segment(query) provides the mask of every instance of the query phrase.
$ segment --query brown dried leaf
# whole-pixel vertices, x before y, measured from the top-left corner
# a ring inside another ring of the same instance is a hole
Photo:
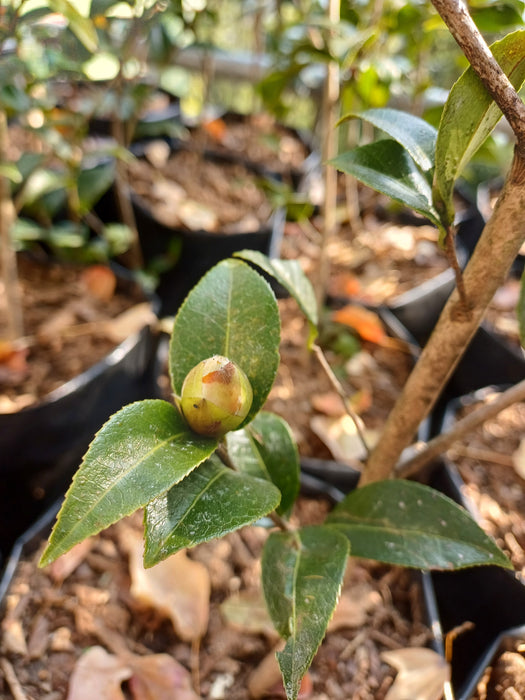
[[[205,634],[208,625],[210,592],[211,587],[209,575],[205,566],[188,558],[185,551],[180,551],[151,568],[145,569],[142,562],[143,552],[142,535],[138,532],[127,528],[120,533],[130,556],[129,562],[131,581],[131,594],[143,604],[154,609],[171,620],[175,630],[183,641],[197,641]]]
[[[68,578],[85,559],[87,554],[91,551],[94,543],[94,538],[89,538],[76,545],[70,550],[56,560],[48,567],[47,572],[54,583],[61,583]]]
[[[328,631],[333,632],[345,628],[356,628],[361,626],[365,623],[369,611],[381,604],[382,600],[380,594],[368,584],[364,583],[360,585],[355,585],[350,588],[343,591],[333,616],[328,626]]]
[[[268,613],[261,590],[243,590],[231,596],[221,604],[220,609],[222,614],[229,624],[241,631],[254,634],[262,633],[272,638],[277,634],[274,626]]]
[[[130,336],[139,331],[144,327],[155,323],[156,318],[149,302],[143,302],[126,310],[110,321],[105,322],[104,326],[107,336],[116,343],[120,343]]]
[[[108,653],[100,646],[95,646],[88,649],[78,660],[71,676],[67,700],[116,700],[126,700],[121,688],[121,683],[132,676],[132,668],[122,659]]]
[[[249,696],[254,700],[266,697],[286,699],[286,694],[284,688],[281,674],[275,653],[284,647],[284,642],[280,642],[278,646],[264,658],[257,668],[250,675],[248,683]],[[313,690],[313,685],[311,677],[308,672],[302,679],[298,695],[298,700],[306,700],[311,697]]]
[[[6,617],[2,624],[2,646],[5,651],[15,654],[26,656],[28,652],[25,636],[22,623],[19,619],[15,619],[10,617]]]
[[[114,295],[116,287],[117,281],[115,274],[107,265],[97,264],[88,267],[82,271],[81,279],[88,293],[99,301],[106,302],[110,301]]]
[[[345,409],[341,397],[335,391],[331,391],[320,394],[314,394],[311,399],[312,406],[315,410],[328,416],[338,417],[345,413]]]
[[[130,690],[135,700],[200,700],[192,687],[190,673],[172,657],[166,654],[157,654],[143,657],[137,656],[130,656],[128,660],[133,672],[129,682]]]
[[[77,323],[77,315],[76,302],[71,302],[63,308],[51,314],[38,328],[36,334],[40,341],[46,343],[50,343],[56,340],[64,331]]]
[[[443,657],[432,649],[421,647],[384,651],[380,657],[387,663],[397,669],[398,672],[394,683],[386,695],[385,700],[405,700],[409,698],[413,700],[439,700],[443,697],[445,686],[450,680],[450,667]]]
[[[311,420],[311,427],[313,431],[327,446],[336,460],[339,461],[354,464],[356,460],[360,460],[366,458],[366,453],[353,421],[347,414],[338,418],[322,416],[314,416]],[[363,429],[365,439],[369,447],[373,447],[377,441],[380,431]]]

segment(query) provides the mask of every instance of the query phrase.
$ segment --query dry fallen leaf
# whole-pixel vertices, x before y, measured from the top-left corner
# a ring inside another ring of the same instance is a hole
[[[0,340],[0,382],[9,385],[15,385],[22,381],[27,375],[29,371],[29,366],[27,362],[28,348],[18,342],[13,342],[4,340]]]
[[[116,700],[126,700],[120,684],[131,677],[132,671],[128,664],[122,659],[107,652],[100,646],[92,646],[79,659],[71,675],[67,700]]]
[[[129,681],[129,687],[134,700],[200,700],[192,688],[190,672],[168,654],[157,654],[147,656],[125,655],[133,674]]]
[[[328,625],[328,632],[332,632],[346,628],[357,628],[365,624],[369,611],[382,604],[381,595],[366,583],[359,585],[355,585],[350,588],[343,591],[341,595],[333,616]]]
[[[94,544],[94,538],[88,538],[77,545],[54,561],[48,568],[48,572],[51,579],[56,583],[61,583],[68,578],[85,559],[86,555],[90,552]]]
[[[360,306],[352,304],[349,304],[332,313],[332,320],[352,328],[364,339],[376,343],[381,343],[386,336],[386,333],[382,321],[376,313]]]
[[[353,465],[355,461],[366,458],[366,452],[353,421],[347,414],[338,418],[323,416],[314,416],[310,422],[313,432],[324,442],[331,452],[335,460]],[[369,448],[375,445],[379,436],[379,431],[367,429],[363,429],[363,434]]]
[[[117,343],[123,342],[127,338],[140,330],[147,325],[152,325],[156,318],[149,302],[142,302],[126,310],[110,321],[104,323],[105,332],[110,339]]]
[[[103,302],[107,302],[111,300],[115,292],[117,281],[115,273],[109,267],[105,265],[98,264],[89,266],[82,272],[81,279],[89,294],[98,300]]]
[[[342,399],[334,390],[330,392],[326,392],[322,394],[316,394],[312,395],[311,400],[312,407],[317,411],[328,416],[338,417],[345,413],[345,408]]]
[[[145,149],[145,155],[148,161],[157,168],[160,168],[167,163],[171,153],[170,145],[165,141],[161,139],[155,139],[146,144]]]
[[[205,132],[213,139],[219,143],[223,141],[227,132],[227,126],[223,119],[218,118],[203,122],[202,127]]]
[[[243,590],[231,596],[221,604],[220,609],[223,616],[227,621],[230,624],[241,631],[255,634],[262,633],[273,639],[277,633],[269,615],[261,590]]]
[[[445,691],[445,686],[450,680],[450,667],[443,657],[432,649],[421,647],[415,647],[382,652],[381,659],[398,670],[394,683],[386,695],[385,700],[441,700]]]
[[[131,581],[130,589],[132,596],[145,605],[153,608],[170,619],[178,636],[184,641],[197,641],[205,634],[208,625],[210,592],[211,587],[209,573],[204,565],[188,558],[185,551],[180,551],[151,568],[145,569],[143,565],[143,543],[141,533],[123,525],[120,529],[120,536],[125,547],[129,554],[129,562]]]
[[[282,678],[277,659],[275,654],[284,648],[284,643],[282,640],[261,662],[250,675],[248,683],[248,689],[250,697],[254,700],[258,700],[265,697],[280,698],[284,699],[286,695],[284,690]],[[311,697],[313,690],[313,685],[311,677],[308,672],[302,679],[298,695],[298,700],[306,700]]]

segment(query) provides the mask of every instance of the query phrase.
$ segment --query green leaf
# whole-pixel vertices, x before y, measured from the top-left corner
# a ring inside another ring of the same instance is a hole
[[[300,483],[300,472],[298,451],[290,428],[284,420],[275,414],[261,411],[245,429],[228,433],[226,439],[228,454],[234,466],[243,473],[273,482],[279,489],[282,495],[280,505],[276,512],[282,515],[287,515],[294,503],[299,491]]]
[[[309,344],[313,343],[317,334],[317,327],[319,320],[316,296],[311,283],[303,271],[299,262],[295,260],[287,260],[271,259],[259,251],[243,250],[233,255],[255,264],[268,274],[275,278],[296,300],[301,310],[305,315],[310,325],[310,333]]]
[[[217,537],[252,523],[275,509],[280,502],[280,491],[272,484],[245,474],[240,474],[224,466],[219,459],[212,457],[168,491],[148,504],[145,515],[145,544],[144,563],[146,567],[152,566],[177,551]]]
[[[437,208],[446,216],[448,225],[454,221],[453,189],[456,181],[463,171],[466,165],[494,128],[502,115],[499,109],[473,69],[469,67],[452,87],[443,111],[439,128],[436,147],[436,162],[434,184],[434,201]],[[525,30],[521,29],[510,34],[490,46],[492,53],[516,89],[520,88],[525,79]]]
[[[433,206],[431,188],[425,177],[417,167],[408,152],[397,141],[386,139],[377,141],[341,154],[329,162],[336,168],[355,177],[363,183],[422,214],[432,221],[435,225],[440,226],[439,217]]]
[[[39,205],[42,198],[49,193],[64,189],[67,185],[68,181],[66,173],[43,169],[39,169],[32,172],[26,181],[25,185],[22,190],[21,203],[26,206],[31,205]]]
[[[521,283],[520,292],[517,309],[517,314],[518,318],[520,339],[521,344],[525,349],[525,271],[522,276]]]
[[[179,310],[175,319],[170,345],[170,373],[174,392],[179,395],[185,376],[199,362],[216,354],[224,355],[238,364],[250,381],[253,391],[253,403],[244,424],[252,420],[265,402],[276,375],[279,362],[280,320],[276,299],[268,283],[247,264],[239,260],[228,259],[221,262],[209,271],[192,290]]]
[[[465,510],[440,492],[418,483],[404,480],[387,480],[362,487],[351,493],[329,514],[325,524],[335,527],[349,538],[353,555],[398,565],[426,569],[458,569],[476,565],[494,564],[507,568],[512,568],[508,559]]]
[[[336,531],[324,526],[311,526],[296,532],[271,533],[265,545],[262,560],[262,579],[264,594],[270,615],[278,631],[287,641],[284,650],[277,653],[288,700],[296,700],[301,680],[305,674],[326,632],[326,628],[335,608],[343,579],[349,552],[348,541]]]
[[[22,182],[22,176],[19,169],[15,164],[9,163],[0,164],[0,177],[8,179],[13,183],[18,184]]]
[[[176,408],[167,402],[160,400],[147,400],[128,405],[113,415],[97,434],[74,477],[59,514],[48,545],[41,559],[41,566],[46,565],[78,543],[138,509],[166,491],[212,454],[218,444],[215,440],[199,437],[189,430]]]
[[[115,179],[115,160],[110,160],[103,163],[100,163],[93,167],[81,169],[78,178],[78,192],[80,203],[80,213],[84,214],[88,213],[113,183]]]
[[[55,12],[61,14],[66,18],[69,28],[72,32],[89,52],[94,53],[98,50],[98,40],[95,26],[91,19],[83,16],[69,0],[48,0],[49,7]]]
[[[399,110],[388,108],[371,109],[360,112],[346,114],[339,123],[354,118],[361,119],[368,122],[388,135],[405,148],[418,166],[425,172],[431,170],[434,166],[434,157],[437,134],[437,130],[421,118]]]

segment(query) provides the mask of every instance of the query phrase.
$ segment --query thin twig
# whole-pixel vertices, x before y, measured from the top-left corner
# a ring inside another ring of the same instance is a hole
[[[468,60],[473,69],[481,79],[485,87],[507,119],[516,136],[520,149],[525,149],[525,106],[508,78],[497,62],[468,12],[467,8],[462,0],[431,0],[433,4]]]
[[[358,415],[354,412],[349,402],[348,397],[341,383],[338,379],[327,361],[322,349],[317,344],[312,347],[315,355],[335,390],[341,398],[346,412],[353,422],[355,426],[357,434],[368,457],[370,450],[361,426],[361,420]]]
[[[274,511],[266,516],[281,530],[285,532],[295,532],[295,530],[289,522]]]
[[[445,239],[445,251],[448,262],[454,273],[456,285],[462,306],[464,307],[465,313],[468,313],[468,301],[465,289],[462,271],[458,261],[455,243],[454,230],[449,226]]]
[[[3,281],[7,318],[7,339],[13,341],[22,336],[24,327],[21,295],[19,285],[16,253],[11,238],[11,228],[15,221],[16,214],[11,196],[11,184],[5,175],[0,175],[0,277]],[[8,138],[8,126],[6,113],[0,109],[0,162],[6,159],[6,154]]]
[[[6,681],[13,696],[14,700],[28,700],[28,697],[23,690],[12,665],[6,658],[1,658],[0,662]]]
[[[525,400],[525,379],[500,394],[491,402],[483,405],[458,421],[451,430],[432,439],[427,444],[418,454],[399,464],[396,470],[396,476],[403,478],[414,474],[435,458],[450,448],[456,441],[488,420],[493,418],[506,408],[514,403]]]
[[[514,462],[512,456],[499,453],[493,450],[478,448],[473,446],[457,444],[451,448],[451,453],[458,456],[491,463],[507,467],[513,467]]]

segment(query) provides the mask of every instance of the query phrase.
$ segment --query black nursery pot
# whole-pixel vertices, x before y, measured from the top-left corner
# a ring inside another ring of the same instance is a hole
[[[52,502],[64,494],[93,436],[113,413],[128,403],[157,395],[156,382],[155,354],[157,341],[155,332],[147,325],[140,331],[130,336],[101,361],[52,392],[41,402],[15,413],[0,415],[0,565],[16,538],[32,524]],[[137,285],[130,280],[120,279],[118,285]],[[155,311],[158,307],[157,300],[151,300]]]
[[[503,385],[517,383],[525,378],[525,354],[498,333],[487,323],[483,322],[475,334],[468,347],[449,380],[436,407],[434,413],[438,421],[442,418],[444,409],[448,401],[480,389],[488,385]],[[394,314],[420,345],[424,346],[434,327],[448,298],[455,287],[455,278],[452,270],[448,269],[439,275],[397,298],[388,308]],[[475,246],[484,225],[484,219],[474,206],[459,223],[457,237],[460,263],[466,263]]]
[[[506,640],[517,634],[517,628],[525,627],[525,585],[516,573],[494,566],[483,566],[448,572],[433,572],[424,574],[424,589],[427,605],[436,609],[443,636],[467,622],[473,624],[455,637],[452,644],[451,679],[455,700],[470,700],[485,672]],[[462,492],[463,481],[455,465],[447,459],[440,459],[431,468],[428,483],[464,507],[476,518],[475,508]],[[445,431],[450,428],[460,407],[476,399],[483,392],[475,392],[467,396],[454,399],[447,405],[441,430]]]
[[[244,249],[259,251],[272,258],[279,257],[286,215],[284,209],[275,209],[268,221],[257,230],[231,233],[191,230],[176,226],[170,227],[157,220],[147,205],[137,196],[132,193],[131,198],[142,251],[146,264],[153,263],[174,247],[178,250],[177,260],[169,268],[160,273],[156,292],[161,302],[160,315],[174,315],[189,292],[209,269],[222,260],[231,257],[234,253]],[[231,157],[216,154],[205,156],[219,162],[232,163]],[[271,175],[256,168],[248,163],[244,163],[245,167],[261,177]],[[140,157],[143,150],[143,144],[136,144],[135,153]]]

